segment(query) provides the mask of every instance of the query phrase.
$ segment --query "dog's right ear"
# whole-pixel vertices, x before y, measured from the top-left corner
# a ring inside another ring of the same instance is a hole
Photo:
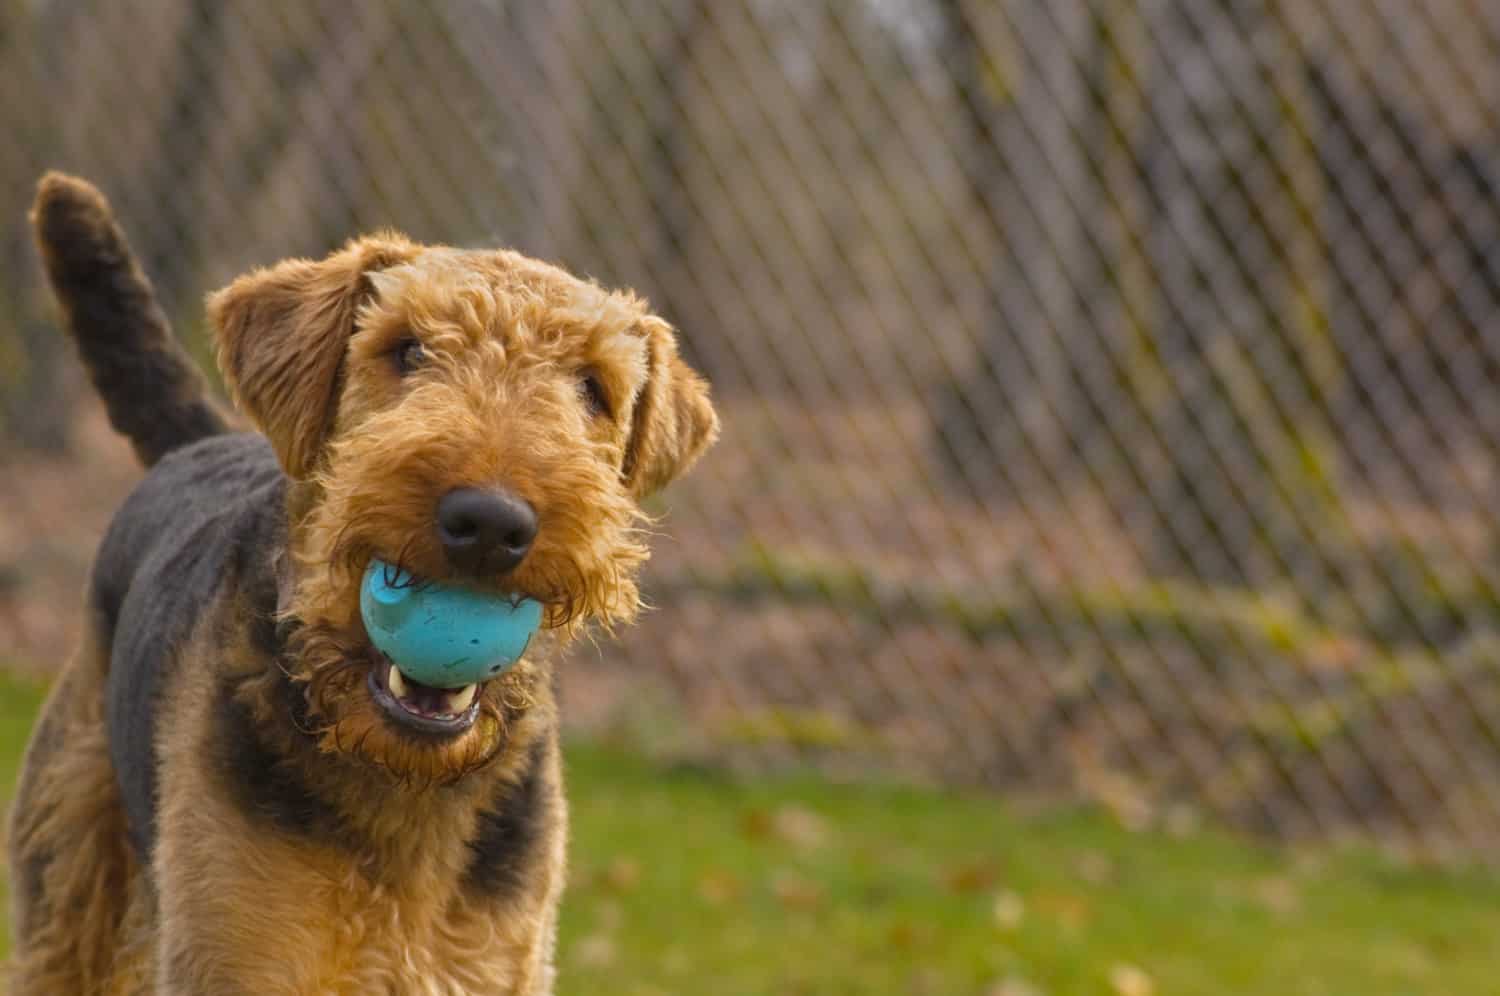
[[[286,474],[297,480],[311,475],[334,416],[339,373],[359,306],[371,292],[368,274],[412,259],[418,247],[397,235],[356,240],[321,261],[291,260],[243,276],[208,297],[208,314],[215,333],[219,366],[234,399],[270,441]]]

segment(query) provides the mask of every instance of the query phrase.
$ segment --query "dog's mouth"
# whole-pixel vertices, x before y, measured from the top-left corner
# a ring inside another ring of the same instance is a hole
[[[474,723],[479,711],[483,683],[471,684],[458,689],[446,689],[425,685],[405,675],[383,654],[377,654],[378,662],[369,672],[369,687],[375,702],[390,719],[407,729],[428,735],[453,736],[466,732]]]

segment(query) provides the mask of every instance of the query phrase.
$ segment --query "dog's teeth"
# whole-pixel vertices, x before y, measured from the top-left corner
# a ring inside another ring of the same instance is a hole
[[[477,684],[471,684],[455,692],[449,693],[447,701],[448,708],[455,714],[462,713],[473,703],[477,692]]]
[[[389,670],[388,686],[392,695],[398,698],[404,698],[408,692],[408,688],[404,677],[397,667],[392,665]]]

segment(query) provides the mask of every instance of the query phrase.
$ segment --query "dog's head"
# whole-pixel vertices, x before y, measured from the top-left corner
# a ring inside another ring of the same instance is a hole
[[[402,776],[446,781],[486,761],[502,743],[507,719],[525,708],[543,675],[540,662],[590,620],[608,626],[631,619],[639,605],[635,578],[646,557],[639,501],[683,472],[711,442],[718,428],[705,383],[679,359],[672,329],[630,293],[611,292],[517,253],[420,246],[395,235],[357,240],[322,261],[293,260],[242,277],[209,298],[221,369],[238,403],[267,436],[292,484],[290,547],[293,579],[284,611],[297,622],[291,673],[303,682],[326,749],[356,752]],[[526,658],[481,688],[467,707],[468,689],[445,693],[400,681],[393,696],[387,660],[371,646],[359,614],[359,585],[372,558],[398,565],[416,577],[542,602],[543,627]],[[445,720],[444,702],[461,707]]]

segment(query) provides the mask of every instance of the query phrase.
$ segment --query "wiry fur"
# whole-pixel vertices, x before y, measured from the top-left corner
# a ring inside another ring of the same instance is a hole
[[[37,233],[74,336],[115,421],[154,469],[122,509],[101,547],[90,592],[88,642],[60,679],[32,741],[11,822],[15,925],[14,993],[548,993],[566,831],[551,668],[584,626],[627,623],[639,608],[635,577],[647,554],[638,501],[682,472],[712,440],[717,427],[704,384],[678,360],[671,329],[631,294],[608,292],[516,253],[424,247],[392,233],[355,241],[323,261],[295,260],[249,274],[209,298],[222,372],[236,399],[270,443],[230,435],[180,357],[101,195],[79,180],[46,178],[36,208]],[[543,602],[544,626],[519,664],[481,689],[480,718],[467,732],[441,740],[414,736],[384,717],[365,684],[375,656],[358,613],[358,581],[373,556],[433,579],[452,579],[432,524],[437,499],[456,487],[505,487],[535,507],[541,529],[526,559],[508,576],[464,580]],[[421,341],[425,362],[403,375],[394,355],[407,338]],[[131,371],[150,370],[171,391],[143,391]],[[579,387],[585,375],[601,388],[603,411]]]

